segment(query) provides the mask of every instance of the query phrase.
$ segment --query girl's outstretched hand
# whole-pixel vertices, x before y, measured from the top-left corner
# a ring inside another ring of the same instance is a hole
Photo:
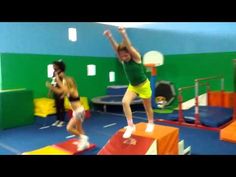
[[[110,31],[111,30],[105,30],[103,34],[104,35],[108,37],[111,37],[112,35]]]

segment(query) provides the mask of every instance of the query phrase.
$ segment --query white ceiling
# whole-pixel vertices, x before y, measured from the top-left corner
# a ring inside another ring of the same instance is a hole
[[[236,29],[236,23],[234,22],[96,22],[102,24],[116,26],[122,26],[128,28],[148,29],[153,30],[160,30],[177,31],[200,32],[206,32],[210,33],[215,32],[219,33],[224,31],[225,33],[227,30],[227,33],[235,33]]]
[[[117,26],[124,26],[122,27],[130,28],[143,27],[149,24],[153,24],[155,23],[147,22],[96,22],[99,23],[108,25]]]

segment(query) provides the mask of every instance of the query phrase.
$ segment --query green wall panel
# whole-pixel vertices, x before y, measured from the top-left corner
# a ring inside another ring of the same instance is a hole
[[[8,90],[0,91],[0,101],[1,99],[0,108],[0,129],[4,129],[13,128],[21,126],[29,125],[34,123],[34,117],[33,96],[33,91],[31,90],[19,89],[15,90]]]
[[[34,97],[46,97],[48,92],[44,82],[47,80],[47,65],[53,61],[59,59],[63,59],[67,66],[66,74],[74,77],[77,83],[80,94],[89,98],[90,99],[96,96],[106,95],[106,87],[110,85],[120,85],[127,84],[127,81],[121,66],[119,62],[115,58],[97,57],[68,56],[54,55],[42,55],[20,54],[1,54],[1,61],[2,83],[2,89],[26,88],[34,91]],[[236,58],[236,52],[226,52],[222,53],[187,54],[179,55],[166,55],[164,65],[157,68],[157,81],[162,80],[172,81],[177,91],[177,88],[194,84],[194,79],[204,77],[215,76],[222,75],[225,79],[225,88],[228,92],[234,90],[234,81],[233,77],[234,73],[233,64],[232,60]],[[97,76],[87,76],[87,64],[95,64],[97,67]],[[212,91],[213,90],[220,90],[220,81],[210,81]],[[194,90],[189,90],[184,93],[184,101],[194,97]],[[111,83],[109,81],[109,71],[114,71],[116,74],[116,81]],[[200,93],[205,92],[205,88],[202,88]],[[173,104],[177,106],[177,101]]]
[[[1,53],[0,55],[0,91],[2,88],[2,72],[1,59]]]
[[[82,96],[86,96],[90,99],[96,96],[105,95],[106,93],[106,88],[108,85],[127,84],[126,78],[123,75],[122,67],[119,63],[115,58],[93,57],[83,57],[69,56],[47,55],[41,55],[19,54],[2,54],[2,72],[3,78],[2,85],[2,89],[11,89],[22,88],[33,89],[35,98],[42,97],[47,97],[48,90],[45,86],[45,80],[51,80],[47,78],[47,65],[53,61],[58,59],[62,59],[66,64],[67,69],[66,70],[67,75],[73,76],[77,83],[79,91]],[[96,69],[96,76],[87,76],[87,64],[95,64],[97,68]],[[116,75],[116,81],[109,83],[109,71],[115,71]]]

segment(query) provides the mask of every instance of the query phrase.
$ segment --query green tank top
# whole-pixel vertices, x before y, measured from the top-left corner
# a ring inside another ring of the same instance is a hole
[[[131,59],[129,62],[123,62],[123,65],[122,63],[124,70],[124,71],[128,80],[132,86],[135,86],[140,84],[146,80],[147,78],[146,74],[145,73],[145,69],[143,64],[141,63],[137,63]]]

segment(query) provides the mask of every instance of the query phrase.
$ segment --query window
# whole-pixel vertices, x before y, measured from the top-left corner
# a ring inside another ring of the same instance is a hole
[[[47,67],[47,72],[48,78],[52,78],[53,76],[54,69],[53,68],[53,64],[49,64]]]
[[[96,66],[92,64],[88,65],[87,66],[87,75],[90,76],[95,76],[96,74]]]
[[[76,28],[69,28],[68,31],[69,40],[73,42],[76,42],[77,40],[77,32]]]
[[[110,71],[109,74],[109,82],[114,82],[115,80],[115,72],[114,71]]]

